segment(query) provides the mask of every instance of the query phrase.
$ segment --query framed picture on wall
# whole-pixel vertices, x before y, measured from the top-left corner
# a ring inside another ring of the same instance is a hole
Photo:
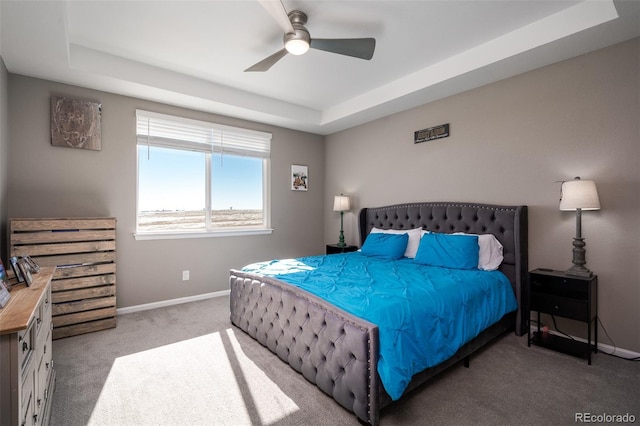
[[[51,96],[51,145],[55,146],[101,151],[101,115],[102,107],[100,103],[67,97]]]
[[[298,191],[308,191],[308,167],[301,165],[291,165],[291,178],[290,176],[291,183],[291,190]]]

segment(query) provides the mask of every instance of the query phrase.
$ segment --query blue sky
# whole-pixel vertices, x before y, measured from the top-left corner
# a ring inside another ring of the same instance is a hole
[[[150,157],[146,146],[138,146],[139,176],[139,211],[162,210],[199,210],[205,207],[205,153],[150,147]],[[212,210],[233,209],[262,209],[262,159],[228,155],[212,154],[213,175],[212,192]]]

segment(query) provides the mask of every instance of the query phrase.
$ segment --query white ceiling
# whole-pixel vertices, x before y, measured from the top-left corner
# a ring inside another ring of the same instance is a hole
[[[307,26],[312,38],[344,38],[375,37],[377,42],[374,57],[369,61],[313,50],[302,56],[288,55],[265,73],[244,73],[245,69],[282,48],[282,30],[257,0],[161,1],[14,1],[0,0],[1,54],[10,72],[326,135],[393,113],[632,38],[640,36],[640,2],[601,0],[573,1],[556,0],[356,1],[283,0],[286,10],[300,9],[309,16]]]

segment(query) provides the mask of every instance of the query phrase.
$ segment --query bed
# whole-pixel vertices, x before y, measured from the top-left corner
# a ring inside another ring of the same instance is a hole
[[[362,421],[374,425],[379,424],[380,410],[398,398],[389,396],[378,370],[378,366],[386,347],[380,348],[381,329],[386,334],[385,328],[351,313],[320,297],[284,281],[281,275],[271,276],[259,273],[260,269],[250,267],[243,271],[230,270],[230,318],[233,324],[265,346],[342,406],[351,411]],[[506,313],[463,344],[450,356],[434,365],[415,373],[401,393],[406,394],[443,370],[461,361],[468,365],[470,355],[507,331],[513,331],[519,336],[526,333],[527,319],[527,207],[443,202],[422,202],[362,209],[359,214],[359,237],[363,243],[372,231],[421,229],[435,234],[452,234],[463,233],[475,235],[493,234],[502,246],[503,258],[498,269],[511,288],[516,303],[515,310]]]

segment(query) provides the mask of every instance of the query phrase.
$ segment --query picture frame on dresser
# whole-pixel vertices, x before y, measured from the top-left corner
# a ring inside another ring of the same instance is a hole
[[[13,271],[18,283],[22,283],[25,282],[24,276],[23,275],[19,266],[19,260],[17,256],[14,256],[9,259]]]
[[[8,290],[10,287],[7,272],[0,258],[0,308],[4,308],[10,297],[10,294]]]
[[[9,279],[6,268],[5,268],[3,263],[1,259],[0,260],[0,283],[4,284],[7,288],[9,285]]]
[[[8,302],[10,298],[10,294],[7,288],[4,284],[4,283],[0,281],[0,308],[4,308]]]
[[[40,271],[40,267],[39,266],[29,255],[26,255],[22,257],[25,262],[28,266],[30,270],[30,272],[34,273],[38,273]]]
[[[31,274],[31,270],[29,265],[25,260],[24,258],[20,258],[18,262],[18,266],[20,271],[24,278],[24,281],[27,286],[31,285],[33,281],[33,278]]]

